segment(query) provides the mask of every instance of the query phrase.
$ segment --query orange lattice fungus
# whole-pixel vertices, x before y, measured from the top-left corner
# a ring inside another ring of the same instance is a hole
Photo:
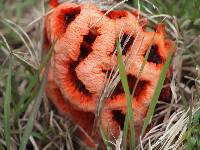
[[[140,77],[133,96],[133,101],[134,123],[136,130],[136,136],[139,136],[141,127],[160,75],[162,69],[173,43],[171,40],[165,38],[165,30],[164,25],[159,24],[155,27],[155,31],[146,31],[147,22],[144,18],[138,19],[138,14],[135,12],[131,12],[124,10],[116,10],[112,11],[105,16],[103,11],[93,4],[89,3],[81,4],[65,3],[59,5],[46,17],[45,26],[45,34],[46,40],[50,45],[55,41],[54,51],[50,66],[51,70],[46,90],[47,95],[61,113],[67,116],[73,121],[81,126],[90,137],[98,101],[105,83],[106,71],[112,69],[113,65],[117,65],[117,54],[114,54],[116,40],[120,39],[120,43],[123,50],[122,53],[128,67],[126,70],[127,74],[130,91],[132,92],[138,79],[138,75],[148,49],[150,49],[150,53],[143,71]],[[106,99],[103,108],[101,122],[105,133],[110,137],[114,136],[118,137],[121,129],[122,131],[127,108],[125,95],[120,81],[111,96]],[[93,136],[94,140],[100,139],[100,135],[98,134]],[[165,91],[164,94],[169,94],[170,91]]]

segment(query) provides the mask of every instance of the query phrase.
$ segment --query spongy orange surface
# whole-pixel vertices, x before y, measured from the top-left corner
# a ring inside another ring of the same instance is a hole
[[[103,87],[105,83],[106,71],[111,70],[112,66],[117,64],[117,54],[113,55],[115,48],[115,42],[120,36],[122,49],[123,58],[129,55],[127,74],[130,91],[132,91],[136,83],[141,66],[148,49],[150,49],[150,53],[147,62],[141,75],[133,97],[134,125],[135,123],[137,137],[139,136],[141,127],[160,75],[162,69],[173,43],[171,40],[165,38],[165,29],[164,25],[158,24],[153,31],[146,31],[147,20],[144,17],[138,20],[138,16],[137,12],[131,12],[124,10],[116,10],[112,11],[106,16],[98,7],[91,3],[81,4],[80,5],[66,2],[57,6],[46,18],[45,25],[45,35],[47,44],[51,44],[56,40],[54,48],[54,52],[51,63],[48,82],[46,88],[47,95],[61,113],[80,125],[90,137],[91,134],[97,103]],[[110,98],[107,98],[103,108],[102,117],[102,127],[109,137],[114,136],[119,136],[120,130],[123,130],[123,125],[126,113],[126,98],[120,81]],[[99,139],[99,135],[95,135],[95,139]],[[164,94],[170,94],[167,90]]]

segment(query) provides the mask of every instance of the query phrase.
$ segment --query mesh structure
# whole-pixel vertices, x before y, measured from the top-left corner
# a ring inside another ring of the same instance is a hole
[[[46,91],[47,95],[61,113],[69,118],[85,130],[86,136],[81,136],[86,143],[91,146],[97,141],[101,139],[99,133],[92,135],[93,124],[98,101],[104,86],[107,72],[111,71],[113,66],[117,66],[117,55],[115,51],[116,40],[120,39],[122,50],[123,58],[126,62],[127,67],[126,69],[129,87],[130,92],[134,89],[133,100],[134,123],[136,131],[136,137],[138,137],[143,124],[143,120],[146,114],[159,78],[162,69],[165,62],[174,43],[165,37],[165,29],[164,25],[158,24],[153,31],[147,31],[146,27],[147,23],[146,19],[139,16],[138,12],[131,12],[124,10],[114,10],[110,12],[105,16],[105,10],[101,10],[95,5],[91,3],[76,4],[72,3],[62,3],[56,7],[46,18],[45,25],[45,35],[46,41],[45,45],[50,45],[56,40],[53,56],[51,62],[48,80],[46,87]],[[125,95],[120,81],[116,86],[110,97],[107,98],[102,108],[101,121],[104,132],[110,137],[118,137],[123,127],[127,108]],[[139,77],[141,65],[144,61],[144,57],[150,48],[150,53],[143,71]],[[166,98],[170,96],[170,92],[163,92]],[[95,141],[85,139],[89,136]],[[171,77],[168,74],[168,79]]]

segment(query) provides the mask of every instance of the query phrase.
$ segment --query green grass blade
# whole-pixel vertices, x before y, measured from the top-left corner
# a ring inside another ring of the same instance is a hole
[[[19,150],[25,150],[26,148],[27,142],[28,144],[28,140],[31,134],[33,128],[34,122],[36,118],[37,113],[39,109],[40,105],[42,101],[42,97],[44,92],[44,88],[46,80],[46,76],[44,77],[43,77],[39,90],[39,92],[34,104],[33,109],[27,124],[22,137],[20,144]]]
[[[126,114],[124,125],[123,132],[122,141],[124,150],[125,149],[127,148],[127,142],[128,128],[128,118]]]
[[[141,135],[142,137],[152,117],[155,110],[156,105],[158,101],[159,96],[161,92],[165,79],[167,70],[168,70],[169,65],[171,61],[172,55],[174,51],[174,49],[173,47],[170,51],[169,55],[165,63],[161,72],[159,80],[157,84],[157,86],[154,92],[154,94],[151,100],[151,101],[146,117],[145,117],[143,126]]]
[[[119,71],[121,80],[123,88],[124,89],[127,103],[127,113],[130,126],[130,149],[134,149],[135,147],[135,136],[134,121],[133,117],[132,102],[132,97],[129,90],[129,87],[127,78],[124,64],[122,58],[122,51],[121,47],[119,43],[119,41],[117,41],[117,46],[118,58],[117,56]],[[126,127],[124,128],[128,128],[128,123],[125,121],[126,124],[125,125]]]
[[[4,99],[4,117],[3,121],[4,127],[4,132],[6,144],[8,150],[10,149],[11,141],[11,135],[10,120],[10,111],[11,95],[11,85],[12,69],[12,56],[10,59],[10,62],[8,71],[8,75],[6,87],[6,91]]]

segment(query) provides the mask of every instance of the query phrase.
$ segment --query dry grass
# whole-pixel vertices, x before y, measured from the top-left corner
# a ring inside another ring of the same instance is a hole
[[[196,130],[200,132],[198,121],[200,117],[200,106],[199,102],[200,94],[200,29],[197,27],[199,22],[200,17],[193,20],[191,19],[172,16],[166,14],[162,15],[157,11],[165,6],[151,4],[152,2],[145,0],[144,3],[138,3],[137,7],[141,8],[142,14],[150,20],[150,26],[156,23],[161,22],[165,23],[168,28],[167,32],[170,37],[177,40],[177,51],[172,61],[173,71],[173,75],[170,86],[172,90],[173,96],[172,100],[168,103],[160,101],[153,118],[151,122],[151,129],[141,138],[137,149],[197,149],[200,135]],[[43,1],[37,2],[33,0],[27,0],[26,3],[9,0],[3,3],[3,8],[9,8],[1,11],[0,31],[1,35],[0,42],[0,128],[0,149],[6,149],[5,130],[3,126],[3,96],[6,95],[6,87],[10,56],[14,58],[12,64],[12,77],[11,92],[12,96],[10,106],[10,111],[9,122],[11,130],[11,143],[10,148],[14,150],[19,148],[24,130],[34,108],[34,102],[37,98],[37,94],[27,96],[33,96],[30,102],[26,101],[28,106],[23,109],[19,109],[23,112],[16,118],[16,106],[27,87],[29,83],[32,79],[36,70],[41,65],[43,46],[43,28],[44,16],[50,12],[47,8],[47,2]],[[27,149],[45,150],[50,149],[89,149],[73,134],[79,127],[66,118],[62,117],[46,98],[45,93],[42,93],[42,100],[37,112],[36,118],[33,125],[33,130],[28,142]],[[107,83],[101,98],[102,105],[104,99],[110,95],[120,79],[117,68],[113,69],[114,79],[110,79]],[[103,9],[113,8],[115,6],[113,1],[109,1],[108,5],[103,5],[106,1],[98,1]],[[121,138],[116,139],[116,141],[110,141],[116,148],[120,149]],[[135,9],[126,4],[122,6],[128,9]],[[100,114],[100,106],[97,113]]]

